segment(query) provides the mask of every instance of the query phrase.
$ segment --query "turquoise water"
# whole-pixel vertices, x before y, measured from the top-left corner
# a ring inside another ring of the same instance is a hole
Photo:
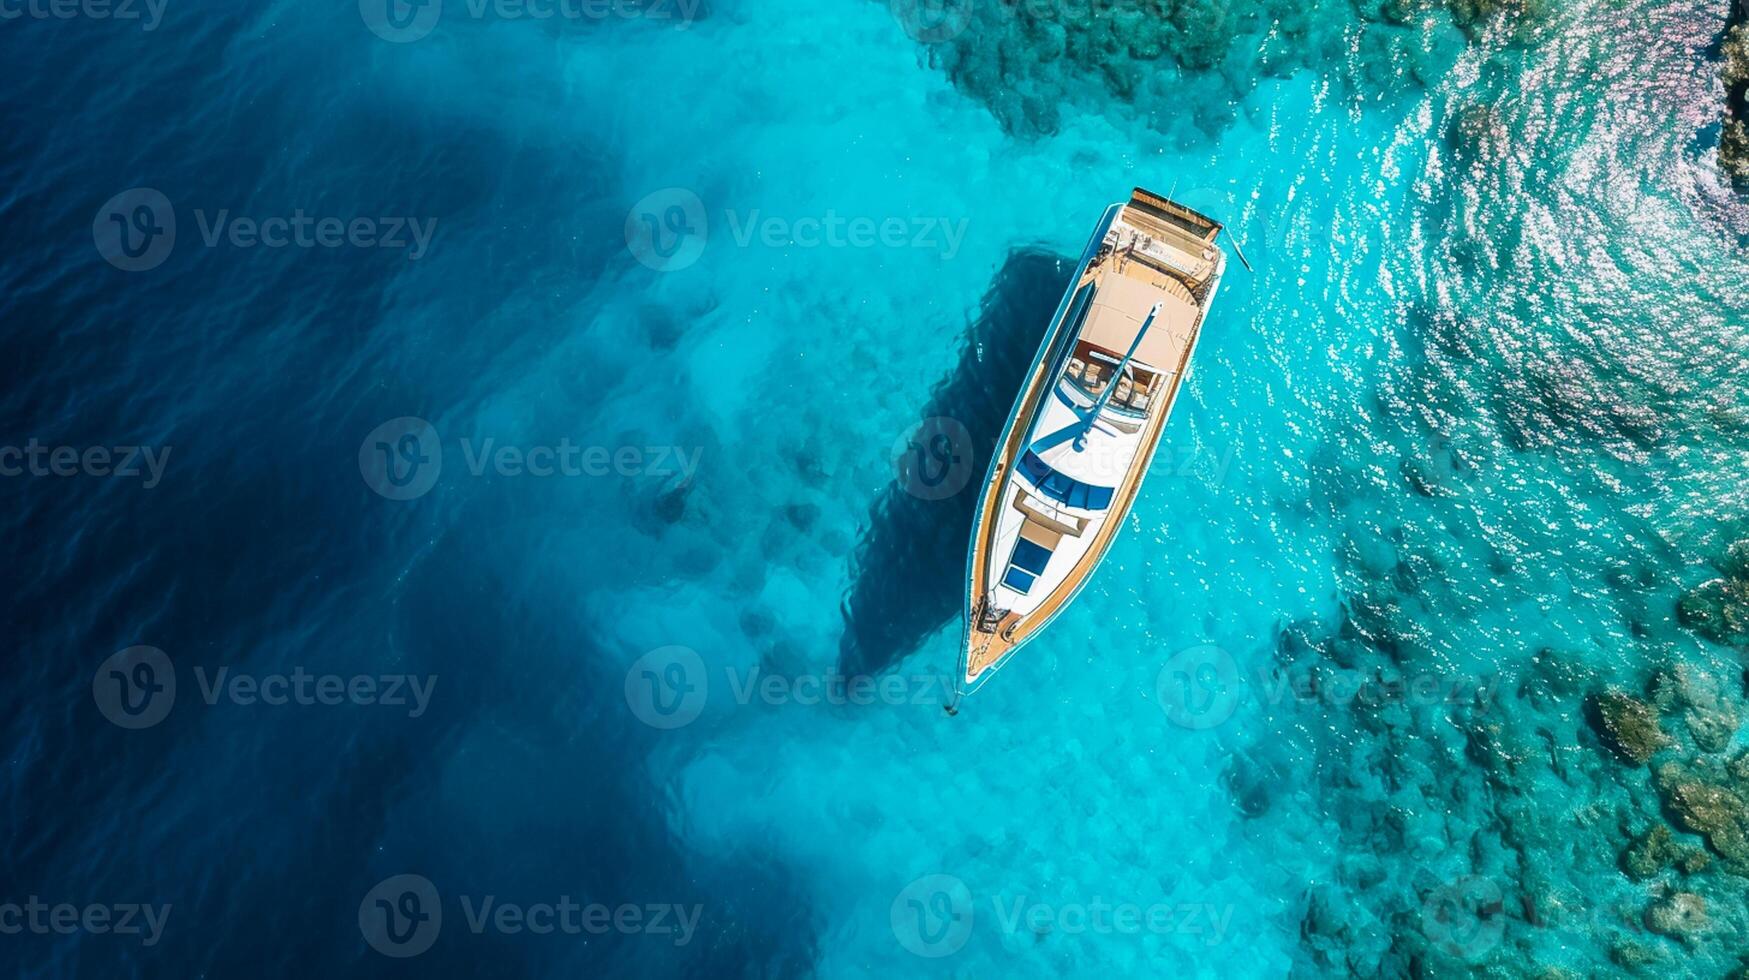
[[[1656,886],[1623,874],[1618,855],[1662,815],[1648,771],[1610,759],[1585,721],[1585,697],[1680,663],[1711,671],[1740,703],[1738,652],[1681,627],[1675,605],[1747,535],[1749,203],[1716,173],[1719,5],[1670,0],[1560,3],[1517,32],[1421,10],[1400,27],[1345,4],[1175,13],[1164,60],[1083,44],[1079,15],[1024,27],[987,4],[955,38],[921,45],[881,3],[716,0],[685,24],[650,15],[575,21],[468,15],[453,2],[425,37],[394,44],[373,35],[350,4],[168,7],[160,27],[25,19],[0,28],[20,89],[4,120],[27,139],[5,155],[3,315],[21,353],[4,405],[18,441],[174,445],[162,487],[11,479],[17,539],[43,543],[14,574],[20,656],[8,675],[4,825],[19,893],[175,903],[163,944],[142,951],[101,936],[7,937],[26,975],[224,975],[244,971],[485,975],[1176,976],[1609,974],[1643,954],[1660,974],[1724,976],[1749,929],[1741,879],[1718,867],[1661,883],[1706,897],[1713,926],[1684,942],[1645,927]],[[1154,471],[1105,567],[1077,604],[950,720],[935,686],[957,659],[968,490],[936,499],[894,473],[920,420],[952,417],[977,472],[1093,222],[1139,184],[1225,219],[1256,271],[1231,266]],[[402,873],[425,875],[441,893],[697,904],[697,938],[476,936],[451,904],[434,952],[404,961],[378,956],[355,924],[361,896]],[[191,668],[432,673],[439,682],[426,715],[200,707]],[[409,216],[436,220],[428,251],[206,247],[194,211]],[[121,733],[91,705],[92,671],[133,643],[165,649],[183,686],[168,722]],[[159,268],[125,274],[94,254],[90,218],[116,192],[156,187],[177,207],[178,243]],[[467,465],[484,439],[500,446],[678,447],[690,479],[665,466],[547,478]],[[386,500],[358,453],[375,426],[406,415],[428,420],[443,470],[414,500]],[[811,682],[847,671],[895,679],[863,704],[808,704]]]

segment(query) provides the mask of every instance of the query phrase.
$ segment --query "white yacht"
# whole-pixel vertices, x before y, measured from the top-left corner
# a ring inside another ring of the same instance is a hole
[[[1222,225],[1171,201],[1137,188],[1128,203],[1111,205],[1085,249],[1073,282],[1060,304],[997,446],[975,515],[969,551],[964,637],[958,695],[975,690],[1053,620],[1085,585],[1120,529],[1151,463],[1226,266],[1226,254],[1216,243]]]

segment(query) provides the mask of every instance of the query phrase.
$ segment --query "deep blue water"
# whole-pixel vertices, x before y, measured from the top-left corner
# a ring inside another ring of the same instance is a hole
[[[6,339],[3,412],[10,655],[0,691],[0,965],[16,976],[1381,976],[1627,972],[1720,976],[1737,964],[1749,919],[1740,876],[1717,867],[1648,884],[1623,874],[1620,851],[1662,815],[1652,776],[1603,753],[1583,706],[1603,689],[1641,690],[1657,668],[1703,671],[1740,703],[1742,641],[1705,637],[1675,613],[1685,592],[1735,571],[1730,543],[1749,538],[1742,460],[1749,445],[1749,204],[1716,171],[1720,5],[1691,0],[1578,0],[1546,7],[1530,29],[1461,29],[1439,9],[1390,18],[1363,4],[1243,4],[1023,18],[985,3],[950,37],[878,3],[716,0],[546,18],[459,0],[386,19],[370,4],[169,2],[141,20],[27,15],[0,21],[10,94],[0,105],[0,327]],[[1231,269],[1155,469],[1120,542],[1078,605],[950,720],[936,684],[954,666],[970,490],[937,494],[901,468],[920,420],[951,417],[977,475],[1092,223],[1139,183],[1227,219],[1257,272]],[[169,907],[152,936],[27,924],[31,899],[76,910]],[[1706,896],[1713,926],[1683,941],[1644,925],[1658,887]],[[614,926],[533,932],[543,906],[600,906]],[[1678,707],[1667,722],[1683,761],[1742,748],[1695,749]],[[486,897],[517,912],[471,923]]]

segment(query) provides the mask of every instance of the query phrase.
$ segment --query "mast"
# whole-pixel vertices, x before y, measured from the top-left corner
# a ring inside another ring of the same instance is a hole
[[[1115,368],[1112,379],[1087,413],[1084,422],[1075,437],[1075,446],[1078,451],[1085,448],[1085,435],[1091,430],[1099,415],[1114,393],[1119,382],[1143,339],[1163,307],[1163,303],[1157,301],[1150,310],[1145,320],[1122,359]]]

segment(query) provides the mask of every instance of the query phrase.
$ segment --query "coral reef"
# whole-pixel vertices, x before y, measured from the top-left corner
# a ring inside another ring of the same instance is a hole
[[[1722,169],[1737,185],[1749,184],[1749,125],[1740,119],[1727,117],[1724,122],[1721,134],[1720,161]]]
[[[1653,931],[1664,935],[1687,938],[1706,931],[1709,925],[1706,900],[1701,896],[1691,893],[1677,892],[1656,901],[1646,910],[1645,918],[1646,926]]]
[[[1735,645],[1749,642],[1749,590],[1744,583],[1722,578],[1715,578],[1702,583],[1684,595],[1678,604],[1678,616],[1682,624],[1720,645]]]
[[[1028,136],[1056,132],[1064,106],[1107,104],[1114,94],[1160,131],[1188,141],[1225,123],[1256,81],[1308,68],[1346,83],[1357,93],[1404,90],[1438,81],[1449,69],[1465,45],[1499,23],[1518,28],[1542,21],[1542,0],[1133,0],[1004,0],[964,5],[965,27],[942,38],[924,35],[932,45],[931,55],[959,87],[984,102],[1007,130]],[[1363,57],[1351,57],[1357,40]]]
[[[1726,551],[1723,560],[1715,562],[1714,567],[1722,574],[1694,586],[1681,597],[1677,609],[1678,619],[1681,624],[1715,643],[1726,646],[1749,646],[1749,540],[1734,542]]]
[[[1532,526],[1478,528],[1469,506],[1487,490],[1491,468],[1517,473],[1547,458],[1568,474],[1605,458],[1644,459],[1644,450],[1685,438],[1681,416],[1659,403],[1666,393],[1564,350],[1505,369],[1488,357],[1477,321],[1430,313],[1409,343],[1417,363],[1384,383],[1379,408],[1404,420],[1403,457],[1381,460],[1373,485],[1332,463],[1318,505],[1349,525],[1339,617],[1282,626],[1271,651],[1278,670],[1500,675],[1489,698],[1424,705],[1315,705],[1270,730],[1270,753],[1255,752],[1233,774],[1247,820],[1269,822],[1287,795],[1255,774],[1315,769],[1340,851],[1368,854],[1367,862],[1342,862],[1328,892],[1308,893],[1301,924],[1305,952],[1319,972],[1390,976],[1725,975],[1741,966],[1736,940],[1749,924],[1749,756],[1741,732],[1746,705],[1741,662],[1706,639],[1728,639],[1740,624],[1737,589],[1749,589],[1749,545],[1739,524],[1686,527],[1681,544],[1649,533],[1629,514],[1610,529]],[[1453,158],[1485,176],[1499,168],[1481,163],[1509,148],[1505,103],[1485,97],[1449,115],[1444,131]],[[1539,610],[1552,583],[1585,582],[1586,608],[1545,631],[1533,615],[1513,619],[1501,592]],[[1608,545],[1584,563],[1553,561],[1557,573],[1522,556],[1563,551],[1584,534]],[[1465,580],[1463,568],[1487,568],[1497,581],[1480,591]],[[1723,583],[1681,602],[1686,584],[1713,577]],[[1484,390],[1486,426],[1462,416]],[[1496,633],[1472,625],[1488,616],[1514,625]],[[1294,730],[1342,733],[1299,743]],[[1704,555],[1707,575],[1689,572]]]
[[[1612,691],[1598,696],[1592,701],[1588,715],[1597,734],[1616,755],[1637,765],[1646,764],[1657,751],[1670,745],[1670,740],[1661,729],[1657,713],[1653,707],[1633,696]]]
[[[1711,864],[1712,859],[1704,849],[1696,846],[1678,844],[1668,825],[1659,822],[1634,841],[1623,854],[1622,869],[1635,880],[1647,880],[1659,877],[1672,868],[1680,870],[1684,875],[1702,872]]]
[[[1736,774],[1744,771],[1742,756],[1728,771],[1717,766],[1688,765],[1678,762],[1668,762],[1656,770],[1654,780],[1665,806],[1675,817],[1681,829],[1702,835],[1709,847],[1722,858],[1724,868],[1734,874],[1749,876],[1749,811],[1742,796],[1728,785],[1744,783]]]
[[[1749,185],[1749,13],[1740,6],[1737,16],[1741,21],[1730,28],[1722,45],[1723,64],[1720,72],[1727,91],[1719,158],[1721,167],[1728,176],[1740,186]]]
[[[1721,50],[1723,61],[1721,72],[1722,77],[1728,87],[1735,87],[1749,84],[1749,24],[1739,23],[1732,26],[1728,31]]]

